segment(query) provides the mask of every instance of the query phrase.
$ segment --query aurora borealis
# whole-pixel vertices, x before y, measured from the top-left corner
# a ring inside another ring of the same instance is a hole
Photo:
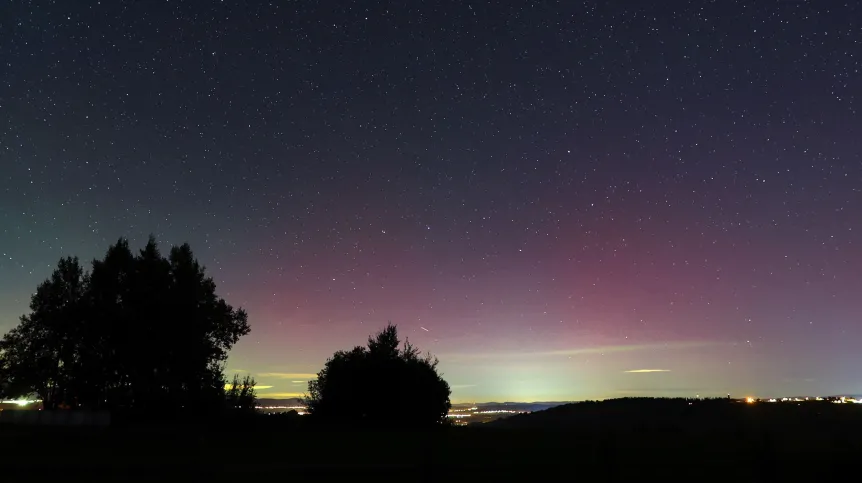
[[[93,259],[122,235],[141,248],[151,232],[164,244],[190,243],[225,299],[248,310],[252,331],[232,352],[229,368],[256,375],[263,398],[296,396],[334,350],[352,347],[392,320],[412,342],[438,356],[455,401],[508,400],[568,400],[636,395],[777,395],[860,392],[862,281],[862,125],[859,118],[861,13],[857,4],[833,2],[445,2],[11,2],[0,9],[0,332],[10,329],[27,309],[29,295],[62,255]]]

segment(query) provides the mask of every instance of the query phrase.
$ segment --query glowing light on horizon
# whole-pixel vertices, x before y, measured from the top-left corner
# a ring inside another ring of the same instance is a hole
[[[22,407],[28,405],[36,403],[41,402],[41,400],[28,400],[20,399],[18,400],[4,400],[0,401],[0,404],[14,404]]]

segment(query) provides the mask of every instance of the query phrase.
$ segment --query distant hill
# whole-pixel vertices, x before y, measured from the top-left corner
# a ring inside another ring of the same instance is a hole
[[[728,432],[752,427],[783,426],[790,422],[799,426],[831,425],[838,421],[862,424],[862,411],[853,404],[833,404],[825,401],[819,402],[760,403],[748,404],[737,400],[723,399],[645,398],[625,398],[600,401],[591,401],[567,404],[532,413],[516,415],[488,423],[488,427],[552,430],[580,430],[588,432],[622,432],[655,430]]]
[[[268,398],[258,398],[258,406],[271,407],[282,407],[305,406],[299,398],[278,399]]]

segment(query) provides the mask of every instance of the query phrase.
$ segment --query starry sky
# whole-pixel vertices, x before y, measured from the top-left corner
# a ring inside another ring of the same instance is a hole
[[[30,294],[61,256],[99,257],[121,235],[140,248],[152,232],[164,245],[189,242],[228,302],[248,310],[253,331],[233,349],[228,369],[256,375],[263,397],[295,397],[334,350],[352,347],[391,320],[414,344],[437,355],[455,401],[569,400],[629,396],[861,394],[862,336],[862,128],[858,111],[862,89],[862,10],[854,1],[409,1],[8,1],[0,6],[0,333],[26,312]]]

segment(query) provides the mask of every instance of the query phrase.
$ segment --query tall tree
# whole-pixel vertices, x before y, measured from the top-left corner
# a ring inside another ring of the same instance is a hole
[[[205,276],[203,267],[194,258],[190,247],[186,244],[172,249],[169,258],[173,287],[169,313],[173,328],[173,343],[169,348],[167,358],[171,365],[168,379],[172,385],[170,391],[182,391],[190,403],[218,404],[225,385],[223,370],[230,349],[241,337],[249,332],[247,314],[241,309],[236,310],[215,294],[215,285],[212,279]]]
[[[36,394],[41,398],[46,409],[67,402],[77,355],[79,331],[85,316],[82,304],[83,296],[87,282],[77,258],[62,258],[51,277],[39,285],[32,297],[30,305],[31,313],[21,317],[20,323],[0,340],[0,372],[9,389],[25,394]]]
[[[316,379],[309,382],[305,403],[314,418],[325,423],[352,424],[368,424],[382,426],[417,427],[436,425],[444,421],[450,407],[450,387],[437,371],[438,360],[429,354],[424,356],[407,340],[402,347],[398,338],[396,326],[389,324],[386,328],[368,340],[367,347],[358,346],[349,351],[338,351],[328,360]]]
[[[79,405],[91,407],[128,407],[132,405],[129,376],[130,327],[130,317],[135,308],[131,306],[134,288],[133,283],[136,270],[136,261],[126,239],[119,239],[116,244],[110,246],[102,260],[93,260],[86,299],[88,316],[82,328],[81,347],[81,362],[78,372],[80,387],[76,393]]]
[[[129,323],[130,337],[126,352],[131,386],[141,388],[134,393],[136,407],[147,408],[160,405],[167,397],[163,386],[169,373],[170,361],[168,357],[173,343],[160,343],[171,321],[165,315],[170,313],[170,303],[173,283],[169,261],[163,257],[154,238],[151,237],[145,247],[136,257],[136,268],[132,282],[133,288],[129,302],[133,312],[129,313]],[[148,361],[143,365],[138,361]]]
[[[76,258],[63,258],[50,278],[39,286],[31,301],[31,313],[22,317],[20,324],[0,339],[0,379],[7,393],[37,393],[48,408],[63,404],[88,407],[145,408],[156,406],[223,408],[225,389],[223,369],[229,350],[249,329],[246,313],[229,305],[216,295],[215,284],[195,258],[188,244],[173,248],[168,259],[162,256],[153,238],[137,256],[132,253],[126,240],[122,239],[110,246],[104,258],[93,261],[91,273],[85,274]]]

